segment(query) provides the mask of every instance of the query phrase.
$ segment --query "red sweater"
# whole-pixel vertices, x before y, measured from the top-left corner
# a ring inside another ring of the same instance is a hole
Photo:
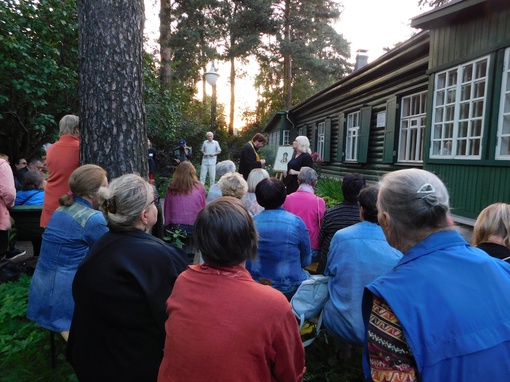
[[[300,381],[305,371],[304,352],[296,319],[292,313],[290,305],[282,293],[270,287],[256,283],[244,267],[238,266],[221,269],[212,268],[204,264],[191,266],[178,277],[171,295],[167,301],[167,312],[169,317],[165,324],[166,336],[164,356],[159,372],[158,381],[245,381]]]
[[[59,206],[59,198],[69,191],[68,183],[71,173],[79,167],[79,139],[73,135],[62,135],[59,140],[48,148],[46,162],[49,174],[48,181],[45,190],[44,202],[40,222],[41,227],[46,227],[52,214]]]

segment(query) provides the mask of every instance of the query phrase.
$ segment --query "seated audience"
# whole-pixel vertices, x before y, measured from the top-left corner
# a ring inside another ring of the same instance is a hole
[[[60,198],[60,206],[53,214],[43,234],[42,243],[39,259],[31,282],[29,294],[27,316],[40,326],[53,331],[61,332],[66,339],[71,325],[74,308],[74,303],[72,295],[72,283],[77,269],[91,246],[108,231],[103,214],[97,210],[99,205],[98,192],[100,187],[108,186],[106,171],[99,166],[88,164],[80,167],[73,172],[69,179],[69,192]]]
[[[242,199],[252,216],[254,216],[258,214],[265,209],[259,205],[256,199],[255,190],[257,185],[261,180],[269,178],[269,173],[265,169],[259,168],[255,168],[249,173],[247,181],[248,187],[248,191]]]
[[[302,218],[308,230],[312,252],[312,262],[318,261],[319,241],[319,236],[320,228],[326,209],[326,205],[324,199],[317,197],[314,193],[314,188],[317,182],[317,173],[311,167],[302,167],[298,176],[298,180],[299,186],[296,192],[288,195],[283,205],[284,209]]]
[[[192,265],[178,277],[173,291],[167,302],[166,338],[163,361],[159,370],[158,381],[301,381],[305,370],[304,353],[296,320],[288,303],[283,295],[273,289],[254,282],[245,267],[246,260],[255,258],[257,254],[257,233],[250,215],[243,203],[233,197],[222,197],[208,204],[197,217],[194,230],[197,244],[203,255],[205,262],[199,265]]]
[[[31,171],[39,171],[43,173],[45,173],[45,167],[44,163],[42,159],[38,157],[34,157],[30,159],[28,163],[28,170]]]
[[[229,160],[224,160],[216,164],[216,176],[219,178],[226,174],[235,172],[235,165],[233,161]],[[218,184],[216,183],[210,187],[207,196],[206,202],[208,203],[217,198],[222,197],[221,191]]]
[[[264,284],[269,285],[285,294],[289,301],[303,280],[308,279],[310,274],[302,268],[311,264],[311,257],[310,240],[306,226],[301,218],[283,209],[282,205],[286,197],[286,191],[285,186],[281,180],[274,178],[269,178],[261,181],[256,188],[257,202],[266,209],[253,218],[259,235],[258,252],[257,258],[247,262],[247,268],[255,280]]]
[[[22,190],[16,191],[16,196],[15,205],[38,205],[42,206],[44,199],[44,190],[46,183],[44,172],[30,170],[24,174],[23,181]]]
[[[474,226],[472,241],[473,245],[483,250],[494,257],[510,262],[510,204],[504,203],[495,203],[490,205],[480,212]]]
[[[364,361],[365,377],[378,381],[505,381],[509,378],[510,342],[510,264],[492,259],[484,251],[470,246],[448,223],[449,199],[447,188],[436,175],[422,169],[406,169],[386,173],[381,180],[377,206],[379,223],[390,245],[400,250],[404,255],[392,271],[379,277],[366,287],[363,299],[363,317],[367,331]]]
[[[348,344],[362,347],[365,342],[365,335],[361,307],[363,292],[365,286],[379,276],[388,272],[396,265],[402,256],[400,252],[389,245],[377,220],[377,209],[376,204],[378,191],[376,186],[368,186],[360,191],[359,198],[361,222],[340,230],[334,235],[330,246],[327,265],[324,274],[331,276],[328,284],[329,298],[324,308],[323,317],[325,326],[334,337],[339,339],[340,344]]]
[[[93,246],[76,273],[73,285],[73,296],[76,304],[67,349],[67,359],[73,366],[80,381],[155,381],[162,358],[165,338],[164,326],[166,321],[165,302],[172,290],[176,278],[187,266],[186,258],[182,252],[148,233],[157,220],[157,204],[159,199],[150,183],[136,174],[127,174],[113,180],[108,189],[101,189],[101,201],[110,230]]]
[[[186,161],[180,163],[177,167],[173,175],[173,179],[168,186],[164,203],[164,213],[165,229],[176,230],[180,230],[191,235],[194,222],[198,214],[206,204],[206,191],[204,186],[198,181],[195,168],[191,162]]]
[[[238,199],[242,199],[246,193],[248,188],[247,182],[244,179],[241,174],[235,172],[233,173],[228,173],[221,177],[218,183],[222,196],[230,196],[234,197]]]
[[[360,221],[359,213],[359,209],[357,197],[361,189],[366,186],[366,181],[360,174],[355,173],[344,176],[341,186],[344,200],[340,203],[332,208],[327,210],[322,221],[319,237],[319,263],[317,268],[317,272],[322,274],[325,268],[331,239],[337,231],[357,223]]]
[[[9,258],[20,257],[19,253],[13,254],[9,257],[9,230],[11,230],[11,218],[8,210],[13,207],[15,203],[16,192],[12,169],[10,168],[8,159],[4,157],[0,157],[0,261],[6,256]]]

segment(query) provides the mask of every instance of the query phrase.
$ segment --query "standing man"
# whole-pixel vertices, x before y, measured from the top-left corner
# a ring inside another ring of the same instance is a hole
[[[262,133],[257,133],[250,142],[246,143],[241,152],[239,171],[243,176],[246,181],[249,174],[254,168],[262,168],[265,164],[265,159],[261,159],[257,151],[267,143],[267,139]]]
[[[206,133],[207,139],[203,142],[201,150],[203,157],[201,167],[200,178],[200,182],[205,185],[206,177],[209,172],[209,176],[210,186],[214,185],[215,181],[216,169],[217,156],[221,153],[221,149],[219,143],[215,140],[213,140],[214,135],[211,131]]]
[[[148,138],[148,157],[149,177],[149,182],[154,185],[154,175],[156,167],[155,159],[156,155],[156,152],[152,145],[151,141]]]

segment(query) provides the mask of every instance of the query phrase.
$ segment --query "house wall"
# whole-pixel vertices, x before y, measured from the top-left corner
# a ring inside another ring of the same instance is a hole
[[[495,160],[495,149],[501,90],[501,68],[505,48],[510,47],[510,9],[502,9],[495,13],[478,12],[478,17],[470,18],[455,24],[444,25],[430,31],[430,59],[429,70],[431,74],[430,82],[431,92],[429,99],[433,99],[433,79],[436,72],[450,68],[485,55],[490,55],[491,62],[490,75],[484,132],[482,156],[480,160],[471,161],[461,160],[428,160],[429,144],[425,148],[427,153],[424,168],[435,172],[443,179],[451,194],[452,214],[475,220],[480,211],[488,205],[497,202],[510,202],[510,161]],[[430,131],[430,117],[426,129]]]

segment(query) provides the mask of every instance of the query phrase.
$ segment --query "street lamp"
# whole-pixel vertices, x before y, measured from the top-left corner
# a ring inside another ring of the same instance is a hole
[[[215,130],[216,104],[216,83],[219,77],[219,75],[216,71],[214,67],[214,61],[208,71],[204,73],[204,77],[208,84],[212,86],[211,109],[211,131],[214,132]]]

